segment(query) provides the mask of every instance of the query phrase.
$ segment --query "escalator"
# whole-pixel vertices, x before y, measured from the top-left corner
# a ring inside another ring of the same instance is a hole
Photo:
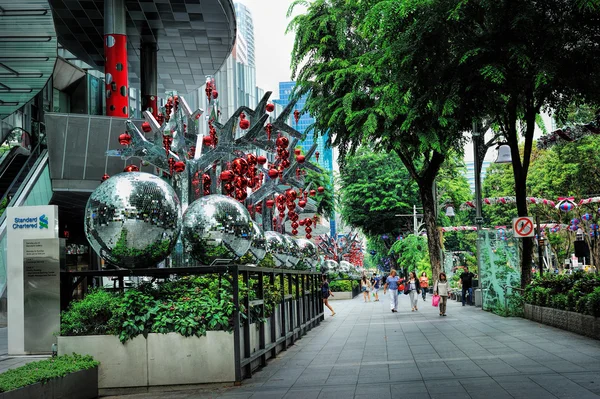
[[[4,198],[9,193],[9,189],[17,177],[30,156],[29,151],[23,150],[22,147],[13,147],[9,152],[0,165],[0,198]]]

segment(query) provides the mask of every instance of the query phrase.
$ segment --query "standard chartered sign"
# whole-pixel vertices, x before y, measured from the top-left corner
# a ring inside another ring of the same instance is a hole
[[[49,223],[48,217],[44,213],[38,217],[27,217],[25,218],[15,217],[12,225],[12,229],[48,229]]]
[[[43,319],[42,324],[47,324],[47,320],[30,311],[37,308],[48,310],[43,305],[56,302],[48,300],[56,293],[48,293],[48,287],[54,287],[58,290],[59,284],[52,284],[45,286],[35,279],[39,277],[35,275],[37,268],[30,264],[37,261],[31,253],[27,256],[29,260],[29,271],[24,264],[24,240],[58,239],[58,206],[11,207],[7,209],[7,278],[8,314],[8,354],[19,355],[36,352],[39,350],[28,345],[25,336],[32,332],[25,329],[34,330],[40,340],[45,338],[47,332],[41,327],[32,328],[38,321]],[[32,306],[32,299],[39,300],[41,292],[45,295],[38,305]],[[53,307],[52,314],[57,315],[56,311]]]

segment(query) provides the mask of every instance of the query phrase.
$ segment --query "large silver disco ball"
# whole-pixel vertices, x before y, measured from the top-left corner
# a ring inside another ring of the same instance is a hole
[[[265,237],[267,241],[267,250],[273,257],[276,267],[286,267],[288,259],[288,245],[282,234],[272,231],[265,231]]]
[[[288,266],[294,268],[295,268],[300,261],[301,257],[300,249],[295,240],[291,237],[284,234],[282,235],[288,246]]]
[[[253,255],[256,260],[260,262],[266,255],[267,251],[267,242],[264,233],[258,224],[259,223],[253,223],[253,234],[249,251]]]
[[[308,265],[312,269],[316,268],[319,261],[318,257],[317,248],[315,244],[311,241],[306,239],[297,239],[296,242],[299,246],[302,257],[302,261]]]
[[[237,201],[229,197],[221,195],[210,195],[201,198],[190,204],[183,217],[182,237],[184,242],[184,250],[202,264],[210,264],[217,259],[226,259],[231,260],[240,258],[247,253],[250,247],[254,231],[252,219],[246,208]]]
[[[104,182],[91,194],[86,206],[84,230],[90,245],[99,256],[111,264],[126,268],[154,267],[168,256],[176,243],[180,231],[182,220],[180,202],[173,188],[161,178],[147,173],[135,172],[117,174]]]
[[[341,271],[347,273],[354,269],[354,267],[350,262],[343,260],[339,262],[340,270]]]
[[[321,270],[321,272],[335,272],[339,271],[339,266],[337,262],[332,260],[325,260],[322,265]]]

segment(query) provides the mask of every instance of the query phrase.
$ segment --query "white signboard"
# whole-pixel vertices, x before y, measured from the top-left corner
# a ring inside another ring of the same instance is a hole
[[[58,207],[53,205],[44,206],[16,207],[7,207],[7,295],[8,309],[7,313],[8,335],[8,355],[19,355],[28,354],[25,350],[24,293],[24,267],[23,240],[30,239],[58,238]]]
[[[514,219],[513,220],[513,227],[514,237],[518,238],[535,237],[535,230],[534,225],[533,218],[529,217],[519,217]]]

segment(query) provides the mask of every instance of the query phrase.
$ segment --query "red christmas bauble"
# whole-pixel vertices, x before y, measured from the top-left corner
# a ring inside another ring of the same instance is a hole
[[[304,220],[306,221],[306,226],[311,226],[313,223],[311,219],[308,218]]]
[[[284,136],[281,136],[277,138],[276,142],[276,146],[282,148],[287,148],[289,144],[289,140],[288,138]]]
[[[210,175],[205,173],[202,177],[203,179],[203,184],[206,186],[211,184],[212,180],[210,176]]]
[[[139,171],[139,167],[135,165],[131,164],[132,165],[129,165],[124,168],[124,172],[137,172]]]
[[[301,220],[297,223],[301,226],[304,226],[306,223],[306,219],[302,219],[304,220]]]
[[[231,182],[235,177],[234,172],[230,170],[226,170],[220,173],[220,180],[226,182]]]
[[[103,182],[110,178],[111,177],[107,174],[104,174],[101,179],[101,182]]]
[[[204,136],[203,139],[203,145],[206,146],[212,146],[213,144],[213,138],[210,136]]]
[[[246,179],[244,177],[240,176],[236,176],[233,183],[236,188],[239,189],[244,189],[246,188],[248,183]]]
[[[244,190],[236,189],[235,192],[235,196],[238,201],[244,201],[247,197],[247,193],[245,189]]]
[[[256,159],[258,164],[263,165],[267,162],[267,158],[264,156],[258,156]]]
[[[288,189],[287,191],[286,189],[285,195],[288,201],[292,201],[296,200],[297,196],[297,192],[296,191],[292,189]]]
[[[237,158],[232,161],[231,167],[233,171],[236,175],[244,175],[247,173],[248,169],[248,164],[246,160],[242,158]]]
[[[279,205],[278,204],[277,209],[279,212],[280,213],[284,213],[285,211],[285,206],[281,205]]]
[[[296,212],[292,211],[294,210],[289,210],[288,212],[288,216],[290,220],[295,221],[293,220],[297,218],[297,216]]]
[[[316,196],[317,193],[316,190],[312,189],[314,190],[310,190],[310,196],[314,196],[312,197]]]
[[[288,159],[290,155],[289,151],[286,149],[281,149],[281,151],[279,153],[280,157],[284,159]]]
[[[299,226],[299,224],[297,222],[293,222],[292,224],[291,222],[291,226],[293,229],[297,229]]]
[[[231,183],[227,183],[224,185],[224,189],[226,193],[230,193],[234,191],[235,187]]]
[[[310,234],[312,232],[312,228],[310,226],[306,226],[308,227],[305,227],[305,232]]]
[[[240,119],[239,127],[243,130],[245,130],[249,128],[250,126],[250,121],[246,119],[242,119],[241,121]]]
[[[325,188],[321,186],[317,188],[317,190],[319,193],[323,193],[325,190]]]
[[[295,149],[294,150],[294,154],[297,156],[301,154],[301,149],[297,148]]]
[[[151,125],[147,122],[143,122],[141,125],[142,130],[144,133],[148,133],[152,131]]]
[[[216,99],[218,98],[218,94],[219,94],[217,90],[213,90],[212,93],[213,98]]]
[[[305,161],[305,156],[303,155],[298,155],[296,158],[296,159],[299,164],[303,164]]]
[[[291,231],[293,235],[297,235],[298,234],[298,230],[296,229],[294,229]]]
[[[275,105],[272,103],[268,103],[266,106],[266,111],[269,112],[273,112],[275,109]]]
[[[305,208],[305,207],[307,203],[305,200],[300,200],[298,203],[298,204],[301,208]]]
[[[270,169],[268,172],[268,176],[272,179],[274,179],[278,177],[279,176],[279,172],[275,169]]]
[[[272,200],[267,200],[266,203],[267,208],[272,208],[274,205],[274,201]]]
[[[257,164],[258,163],[257,158],[254,154],[249,153],[249,154],[246,155],[246,159],[249,165],[253,166]]]
[[[255,212],[258,213],[262,213],[262,205],[259,204],[255,206]]]
[[[126,132],[119,136],[119,141],[120,145],[125,146],[127,146],[131,144],[132,140],[131,136]]]
[[[281,165],[284,167],[282,168],[286,168],[290,167],[291,164],[289,160],[287,159],[283,159],[285,160],[282,160]]]
[[[179,161],[174,164],[173,169],[176,173],[180,173],[184,171],[186,166],[184,162],[183,161]]]
[[[312,235],[311,234],[307,234],[305,235],[306,239],[310,240],[312,237]]]

